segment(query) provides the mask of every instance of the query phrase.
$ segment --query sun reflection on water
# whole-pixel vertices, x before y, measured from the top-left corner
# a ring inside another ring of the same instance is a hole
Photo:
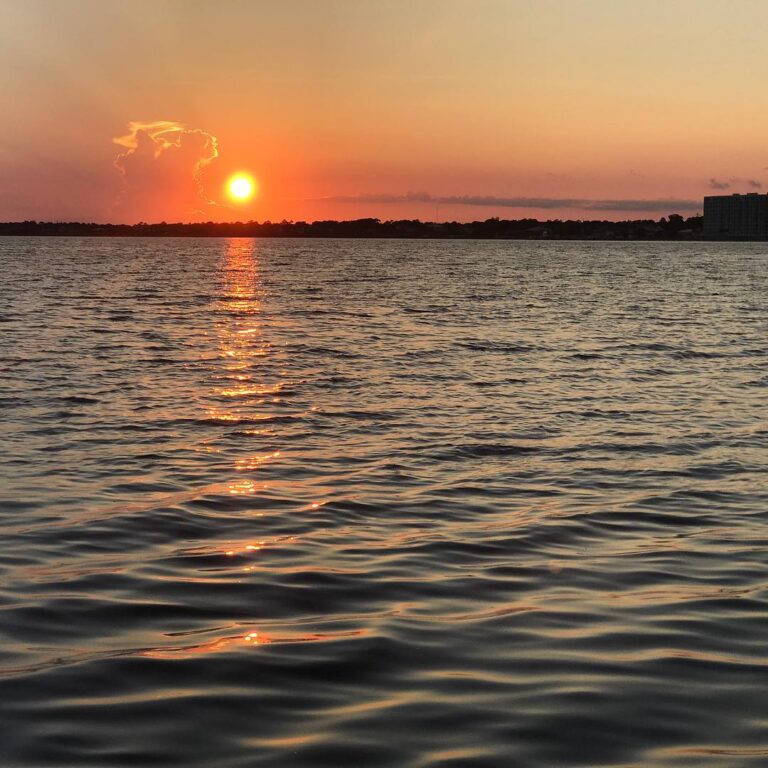
[[[151,648],[142,650],[138,655],[156,659],[188,659],[224,651],[238,650],[244,647],[274,644],[323,642],[345,640],[364,636],[370,633],[365,629],[326,631],[303,631],[292,629],[278,630],[274,632],[252,631],[235,635],[216,638],[207,642],[178,646]]]
[[[269,344],[264,337],[261,318],[263,289],[260,279],[255,240],[229,239],[221,266],[222,291],[217,306],[216,330],[219,341],[220,369],[213,378],[231,383],[226,386],[214,388],[213,393],[217,399],[225,398],[232,401],[232,405],[223,407],[215,406],[208,410],[208,417],[216,421],[231,422],[268,418],[264,413],[252,413],[253,406],[264,405],[267,397],[280,391],[283,384],[279,381],[264,381],[263,374],[256,362],[268,354]]]
[[[248,425],[273,418],[270,407],[279,404],[284,405],[285,373],[276,369],[269,359],[272,347],[266,336],[262,313],[264,290],[260,279],[256,240],[233,239],[228,241],[220,272],[222,287],[216,309],[215,333],[218,345],[217,368],[212,374],[211,400],[205,410],[205,419],[220,425],[224,431],[217,436],[203,441],[199,450],[222,456],[234,451],[242,454],[229,459],[234,476],[220,484],[221,492],[235,498],[232,504],[243,504],[243,513],[258,526],[265,515],[265,503],[274,482],[268,485],[263,479],[284,459],[284,452],[276,447],[277,430],[270,427],[230,430],[240,425]],[[227,542],[216,549],[231,562],[227,569],[233,578],[253,578],[266,567],[265,551],[295,545],[295,535],[261,538],[265,530],[261,527],[245,540]],[[273,642],[269,635],[253,630],[244,635],[219,638],[206,643],[173,648],[165,647],[146,651],[145,655],[161,658],[180,658],[232,649],[242,645],[265,645]],[[326,635],[319,633],[288,632],[277,640],[281,642],[305,642],[325,639]],[[312,496],[296,509],[302,512],[318,512],[328,501],[317,499],[315,488]],[[306,409],[300,417],[317,411],[317,405]],[[293,496],[297,490],[293,488],[288,491]]]

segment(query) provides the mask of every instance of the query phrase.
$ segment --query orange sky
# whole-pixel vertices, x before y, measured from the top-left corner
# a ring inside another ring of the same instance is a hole
[[[695,212],[702,196],[713,191],[758,191],[768,182],[766,138],[768,59],[763,52],[768,6],[763,0],[739,0],[727,6],[713,0],[619,2],[612,0],[439,0],[368,2],[364,0],[309,0],[198,2],[191,0],[33,0],[0,0],[0,91],[4,110],[0,126],[0,220],[42,219],[118,221],[357,218],[483,219],[488,217],[621,218]],[[130,132],[129,124],[161,121],[184,127],[160,148],[149,136],[134,149],[113,143]],[[256,176],[261,192],[250,204],[233,206],[223,194],[226,177],[239,170]]]

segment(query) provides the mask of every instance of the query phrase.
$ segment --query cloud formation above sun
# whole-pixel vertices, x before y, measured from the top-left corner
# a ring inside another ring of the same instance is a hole
[[[218,158],[218,140],[212,133],[174,121],[161,120],[152,122],[132,121],[128,124],[128,133],[113,139],[113,143],[125,149],[114,159],[114,165],[122,177],[122,189],[115,205],[120,216],[128,219],[154,221],[161,218],[167,220],[187,220],[208,214],[218,203],[207,196],[203,182],[203,171]]]

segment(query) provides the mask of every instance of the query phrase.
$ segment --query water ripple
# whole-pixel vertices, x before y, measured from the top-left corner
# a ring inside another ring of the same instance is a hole
[[[763,766],[767,760],[768,517],[766,401],[768,298],[764,244],[38,239],[0,239],[0,414],[5,450],[0,457],[0,764],[11,766],[215,766],[582,767]]]

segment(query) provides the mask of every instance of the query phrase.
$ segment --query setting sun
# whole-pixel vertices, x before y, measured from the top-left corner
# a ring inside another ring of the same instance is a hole
[[[255,192],[255,183],[252,177],[246,174],[239,173],[230,177],[227,183],[227,193],[230,198],[237,202],[246,202],[252,198]]]

